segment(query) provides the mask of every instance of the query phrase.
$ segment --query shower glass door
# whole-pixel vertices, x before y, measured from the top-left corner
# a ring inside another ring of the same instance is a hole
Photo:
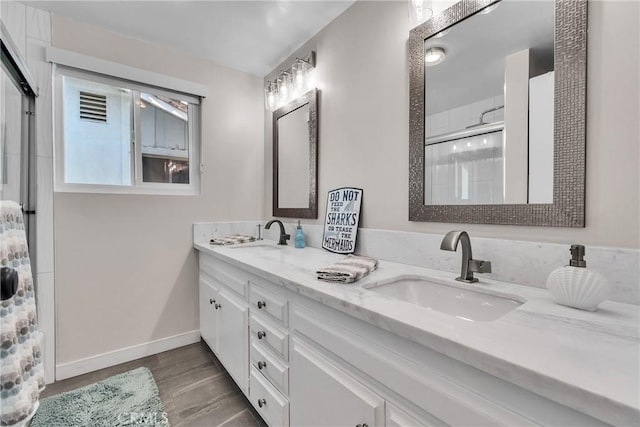
[[[35,254],[35,190],[35,169],[33,165],[35,161],[34,139],[32,135],[33,123],[33,114],[35,99],[28,85],[25,85],[11,58],[7,55],[3,44],[3,51],[0,73],[0,200],[8,200],[15,201],[23,207],[25,226],[31,254]]]

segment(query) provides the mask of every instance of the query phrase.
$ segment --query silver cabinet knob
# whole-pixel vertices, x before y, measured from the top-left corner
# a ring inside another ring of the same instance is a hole
[[[258,364],[257,365],[259,370],[262,370],[267,365],[265,361],[258,361]]]
[[[214,306],[216,310],[222,307],[221,306],[221,305],[216,303]]]
[[[209,304],[213,304],[217,301],[214,299],[210,298],[209,302],[211,303]]]
[[[260,340],[266,336],[266,332],[262,331],[258,331],[257,334],[259,340],[260,338]]]
[[[262,309],[262,308],[266,307],[266,302],[264,301],[258,301],[257,304],[258,309]]]
[[[258,406],[261,408],[266,405],[266,400],[263,398],[258,400]]]

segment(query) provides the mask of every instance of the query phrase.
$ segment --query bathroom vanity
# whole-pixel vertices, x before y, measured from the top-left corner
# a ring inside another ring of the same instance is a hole
[[[354,284],[333,284],[316,280],[315,270],[333,263],[341,256],[312,248],[302,250],[268,241],[218,248],[205,243],[194,244],[199,253],[200,328],[202,337],[261,416],[271,426],[329,425],[333,426],[554,425],[635,425],[639,424],[638,311],[636,306],[610,302],[603,303],[598,313],[584,312],[555,304],[547,290],[482,279],[470,286],[453,281],[456,274],[382,261],[374,273]],[[511,306],[478,321],[448,313],[446,307],[431,309],[378,291],[376,287],[401,279],[420,283],[424,279],[468,293],[509,301]]]

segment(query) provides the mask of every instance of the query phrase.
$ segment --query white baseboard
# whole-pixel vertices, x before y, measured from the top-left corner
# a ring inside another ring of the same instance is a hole
[[[56,381],[62,380],[94,371],[123,363],[191,344],[200,341],[200,330],[196,330],[133,346],[117,350],[62,364],[56,365]]]

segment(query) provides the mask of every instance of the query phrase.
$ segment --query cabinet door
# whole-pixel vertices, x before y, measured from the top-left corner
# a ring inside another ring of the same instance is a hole
[[[424,421],[420,421],[415,417],[411,415],[405,411],[387,402],[386,405],[386,427],[414,427],[423,426],[430,427],[438,425],[445,425],[443,424],[431,424]]]
[[[249,356],[248,341],[249,343],[248,330],[248,304],[223,289],[218,293],[218,356],[225,368],[245,394],[248,392],[248,376]]]
[[[218,326],[216,305],[218,296],[218,289],[201,277],[199,283],[199,304],[200,332],[201,336],[211,349],[217,353],[218,344],[217,341],[217,334]]]
[[[294,337],[290,369],[290,418],[292,426],[346,426],[351,427],[362,426],[383,426],[385,422],[384,407],[384,400],[350,375],[341,367],[298,339]]]

